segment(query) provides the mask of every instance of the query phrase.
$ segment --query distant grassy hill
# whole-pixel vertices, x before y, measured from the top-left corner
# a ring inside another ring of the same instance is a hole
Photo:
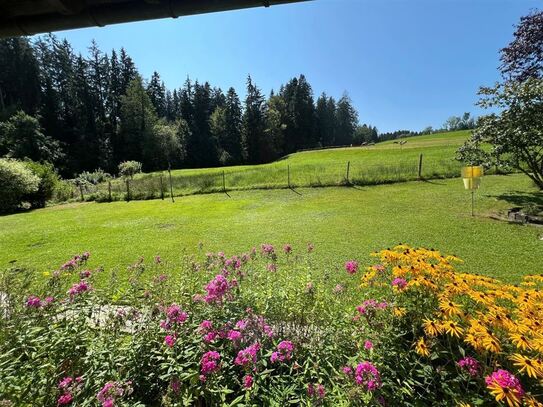
[[[460,163],[454,159],[456,150],[469,136],[470,131],[458,131],[413,137],[402,139],[406,144],[400,145],[399,140],[383,142],[370,146],[322,149],[295,153],[269,164],[197,169],[184,169],[172,171],[173,192],[175,196],[199,193],[219,192],[223,190],[223,173],[226,190],[288,188],[288,171],[290,167],[290,186],[298,187],[336,186],[346,184],[347,166],[349,162],[349,182],[356,185],[367,185],[414,180],[418,178],[419,155],[423,154],[422,173],[423,178],[447,178],[459,175]],[[131,194],[133,199],[157,198],[161,196],[161,172],[140,174],[132,181]],[[97,186],[91,192],[89,199],[107,200],[108,196],[107,184]],[[112,192],[115,199],[123,199],[126,193],[124,182],[117,180],[112,182]],[[162,186],[165,196],[169,195],[167,173],[162,172]]]

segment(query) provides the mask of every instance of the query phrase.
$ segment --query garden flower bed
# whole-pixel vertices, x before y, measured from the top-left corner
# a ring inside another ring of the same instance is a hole
[[[541,406],[543,395],[543,314],[543,276],[526,276],[520,285],[506,285],[492,278],[456,272],[453,265],[461,260],[434,250],[412,248],[402,245],[375,253],[376,263],[364,268],[355,260],[344,259],[334,270],[323,268],[312,259],[313,245],[301,249],[264,244],[238,256],[209,253],[205,257],[187,256],[182,267],[173,267],[158,256],[150,262],[141,259],[128,268],[126,280],[113,271],[87,269],[88,253],[76,256],[50,274],[45,283],[30,280],[24,270],[5,270],[0,277],[0,406],[62,405],[99,406],[327,405],[334,406],[379,405],[476,405]]]

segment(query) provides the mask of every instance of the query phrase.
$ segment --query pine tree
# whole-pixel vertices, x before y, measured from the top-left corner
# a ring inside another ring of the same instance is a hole
[[[285,137],[287,154],[301,149],[316,146],[318,137],[315,126],[315,110],[311,88],[304,75],[300,75],[298,78],[294,78],[289,81],[280,92],[280,96],[284,99],[286,106],[286,123]]]
[[[141,77],[137,75],[130,83],[126,93],[121,99],[121,121],[120,138],[123,144],[118,148],[122,148],[119,158],[120,161],[133,160],[142,162],[145,168],[154,166],[147,158],[152,155],[143,150],[149,146],[149,140],[153,138],[153,128],[157,121],[156,113],[147,93],[145,91]]]
[[[224,109],[225,113],[226,129],[226,136],[220,142],[221,147],[231,155],[231,164],[239,164],[243,161],[242,134],[242,109],[240,100],[234,88],[230,87],[227,93]]]
[[[192,128],[192,133],[187,146],[188,160],[191,165],[195,167],[211,167],[217,165],[218,160],[216,149],[216,145],[211,135],[209,121],[211,114],[211,88],[209,83],[200,84],[196,81],[194,85]]]
[[[5,119],[17,110],[21,109],[27,113],[32,115],[36,113],[39,107],[40,99],[40,83],[38,62],[33,48],[27,38],[10,38],[0,40],[0,120]]]
[[[335,139],[336,117],[336,105],[335,100],[331,97],[327,97],[326,93],[323,92],[317,101],[316,110],[316,121],[317,137],[318,143],[323,146],[330,146],[334,144]]]
[[[358,115],[352,104],[352,103],[347,93],[344,93],[337,104],[336,115],[337,124],[336,129],[336,145],[349,145],[353,143],[354,138],[358,123]]]
[[[152,103],[159,118],[166,117],[166,101],[165,88],[164,84],[161,80],[158,72],[154,71],[147,87],[147,92]]]
[[[247,80],[247,93],[245,103],[245,108],[243,116],[243,141],[245,161],[252,164],[260,163],[264,161],[264,157],[262,145],[265,141],[264,130],[265,132],[265,105],[264,98],[257,86],[253,84],[250,74]]]

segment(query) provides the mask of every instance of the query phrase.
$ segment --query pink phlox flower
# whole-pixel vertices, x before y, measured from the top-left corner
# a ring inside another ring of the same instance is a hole
[[[475,358],[467,356],[461,359],[457,362],[457,365],[463,370],[467,371],[470,376],[475,377],[479,375],[480,371],[481,368],[479,363]]]
[[[273,352],[270,359],[272,363],[276,363],[278,361],[282,362],[290,360],[292,357],[292,353],[294,349],[293,343],[289,341],[281,341],[277,346],[277,351]]]
[[[366,340],[364,344],[364,349],[369,350],[373,349],[373,345],[372,341],[368,340]]]
[[[29,296],[27,299],[25,304],[27,308],[40,308],[42,307],[42,303],[39,297],[35,296]]]
[[[215,372],[220,369],[220,359],[221,357],[219,353],[215,351],[209,351],[204,353],[202,357],[200,362],[201,368],[201,374],[206,376]]]
[[[72,299],[76,296],[90,290],[91,288],[90,284],[86,281],[82,280],[78,283],[74,283],[70,289],[69,288],[68,293]]]
[[[252,388],[254,381],[254,380],[253,376],[249,375],[245,375],[243,379],[243,386],[245,389],[249,389]]]
[[[394,279],[393,278],[391,285],[399,290],[400,290],[404,289],[407,285],[407,281],[405,279],[398,277]]]
[[[359,363],[356,368],[354,373],[354,377],[357,384],[363,386],[369,391],[373,391],[381,387],[381,383],[379,371],[377,369],[371,362],[365,361],[366,362]]]
[[[283,250],[286,254],[290,254],[292,251],[292,246],[290,244],[286,244],[283,246]]]
[[[350,275],[355,274],[358,270],[358,262],[351,260],[352,261],[347,261],[345,264],[345,269]]]
[[[515,393],[520,397],[524,396],[524,391],[518,378],[516,378],[513,374],[506,370],[500,369],[485,378],[486,386],[497,385],[503,389],[507,389]]]
[[[164,343],[169,347],[171,348],[175,345],[176,341],[176,336],[175,334],[173,335],[166,335],[164,339]]]
[[[239,366],[248,367],[256,363],[257,358],[257,354],[260,349],[259,343],[256,343],[246,348],[239,351],[235,359],[234,363]]]

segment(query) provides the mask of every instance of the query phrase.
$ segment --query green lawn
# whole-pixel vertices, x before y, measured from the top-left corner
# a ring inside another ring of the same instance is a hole
[[[327,267],[341,267],[344,261],[353,258],[368,263],[371,251],[391,246],[399,242],[438,248],[444,252],[455,254],[466,260],[463,270],[495,276],[511,281],[517,281],[519,276],[543,272],[543,241],[538,238],[543,229],[510,224],[490,217],[527,200],[543,200],[543,196],[534,189],[526,177],[519,175],[485,177],[476,199],[476,217],[470,217],[470,195],[463,188],[461,179],[453,179],[363,187],[299,188],[296,193],[290,190],[230,191],[230,197],[223,194],[194,195],[176,199],[175,203],[159,200],[105,203],[80,203],[56,206],[21,214],[0,217],[0,269],[12,263],[21,266],[28,266],[39,272],[54,269],[73,254],[88,250],[92,253],[91,267],[101,265],[123,271],[141,255],[148,257],[160,254],[171,262],[177,262],[184,253],[196,253],[199,241],[203,243],[203,252],[224,250],[227,254],[235,254],[265,242],[276,244],[293,243],[295,251],[305,250],[306,242],[315,243],[315,255]]]
[[[349,181],[357,185],[367,185],[412,180],[418,179],[419,154],[423,154],[422,175],[426,179],[453,177],[459,175],[461,164],[454,159],[456,150],[469,136],[469,131],[460,131],[406,138],[404,146],[389,141],[370,146],[318,150],[295,153],[269,164],[250,166],[238,166],[218,168],[172,170],[173,190],[175,196],[199,193],[217,192],[223,190],[223,171],[226,189],[233,190],[284,188],[288,187],[288,170],[290,166],[290,183],[296,187],[313,186],[335,186],[345,184],[347,166],[349,162]],[[132,182],[131,193],[136,199],[160,197],[160,173],[139,174]],[[90,198],[106,199],[108,195],[107,183],[89,189]],[[126,191],[124,182],[115,179],[112,183],[113,197],[123,199]],[[163,188],[168,195],[167,174],[163,173]]]

